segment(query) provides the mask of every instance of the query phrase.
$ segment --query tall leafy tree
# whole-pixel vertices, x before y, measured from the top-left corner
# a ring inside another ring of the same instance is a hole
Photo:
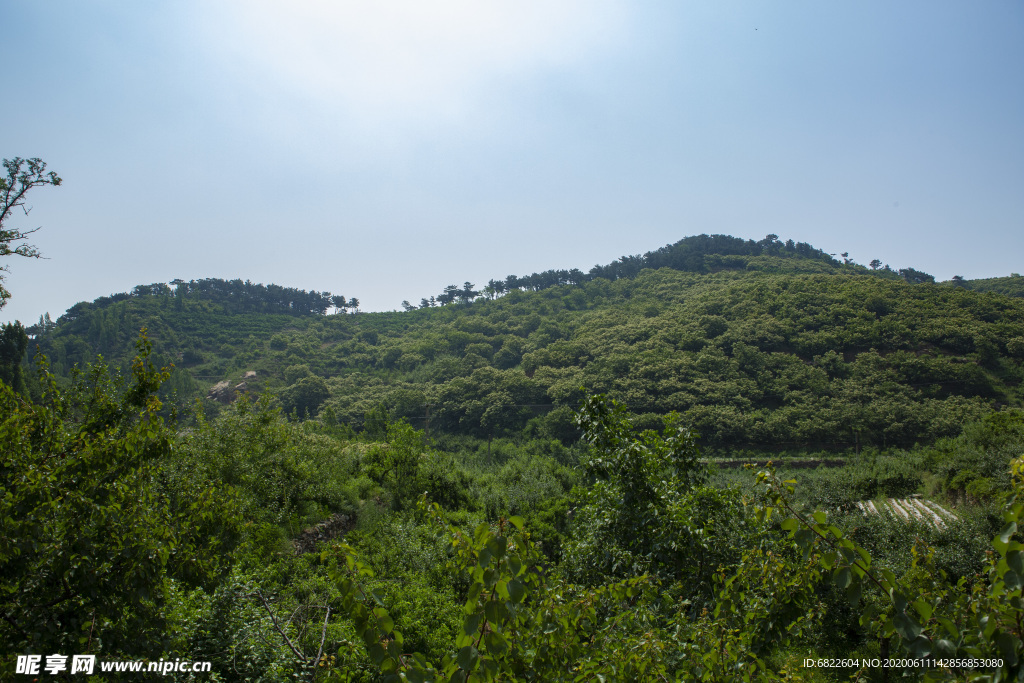
[[[584,441],[591,445],[591,456],[585,463],[587,478],[595,482],[589,489],[576,491],[579,501],[572,540],[565,555],[567,574],[586,583],[598,584],[608,580],[649,574],[672,580],[684,580],[695,600],[701,590],[707,600],[713,571],[734,561],[732,531],[715,521],[739,516],[740,503],[734,492],[706,486],[708,476],[693,435],[672,416],[661,435],[651,430],[636,432],[622,405],[599,394],[585,398],[575,422],[582,431]]]
[[[331,395],[324,379],[318,376],[312,375],[300,379],[281,393],[281,399],[287,413],[295,412],[300,416],[315,416],[321,406]]]
[[[479,295],[479,292],[474,289],[474,285],[468,281],[465,281],[462,289],[458,292],[457,296],[465,303],[471,302],[475,297]]]
[[[16,156],[13,160],[3,159],[3,165],[7,175],[0,177],[0,256],[16,255],[31,258],[40,258],[41,254],[36,247],[26,242],[28,236],[39,228],[23,231],[16,228],[7,228],[5,224],[16,208],[22,208],[26,215],[30,210],[24,208],[27,192],[34,187],[50,185],[61,185],[62,179],[54,172],[46,172],[46,163],[37,158],[23,159]],[[10,294],[3,286],[4,273],[8,268],[0,266],[0,309],[4,306]]]

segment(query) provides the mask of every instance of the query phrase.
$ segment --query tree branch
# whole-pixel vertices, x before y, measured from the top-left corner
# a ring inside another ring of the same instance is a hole
[[[261,602],[271,618],[273,624],[288,646],[298,658],[304,662],[309,662],[308,658],[299,650],[295,646],[280,625],[263,594],[258,589],[249,595],[254,595],[260,598]]]
[[[322,629],[322,636],[321,641],[316,658],[314,661],[313,671],[311,677],[311,682],[315,680],[316,674],[316,667],[319,663],[321,658],[326,637],[326,632],[330,611],[330,606],[327,605],[324,623]]]
[[[782,503],[791,514],[830,546],[834,550],[838,550],[831,539],[822,534],[801,515],[792,508],[787,501],[783,500]],[[872,574],[868,568],[864,566],[857,560],[853,560],[852,564],[860,568],[868,578],[869,578],[882,590],[883,594],[887,594],[888,592],[879,580]]]

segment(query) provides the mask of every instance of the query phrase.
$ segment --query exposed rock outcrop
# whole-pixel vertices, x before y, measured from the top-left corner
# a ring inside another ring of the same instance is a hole
[[[235,391],[231,386],[229,380],[224,380],[214,385],[208,392],[207,397],[218,401],[222,403],[229,403],[234,399]]]
[[[292,541],[294,548],[298,554],[314,552],[318,543],[335,539],[344,535],[355,526],[355,521],[351,516],[336,513],[328,519],[304,531]]]

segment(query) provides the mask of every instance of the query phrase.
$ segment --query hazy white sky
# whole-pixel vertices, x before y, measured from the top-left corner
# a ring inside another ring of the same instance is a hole
[[[11,299],[0,319],[34,321],[44,311],[56,317],[73,303],[154,282],[207,277],[238,278],[357,296],[366,310],[389,310],[441,291],[445,285],[558,268],[583,269],[704,232],[759,239],[770,232],[853,257],[922,269],[941,279],[1003,275],[1024,270],[1024,5],[1019,0],[890,2],[618,2],[611,0],[308,1],[204,0],[164,2],[0,0],[0,39],[5,48],[4,105],[0,110],[0,157],[42,157],[66,182],[30,195],[31,216],[14,216],[9,227],[42,227],[33,240],[50,260],[8,260]]]

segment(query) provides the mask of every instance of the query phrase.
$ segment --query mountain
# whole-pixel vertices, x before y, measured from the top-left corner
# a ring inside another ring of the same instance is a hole
[[[1024,300],[993,292],[988,280],[936,284],[931,276],[913,269],[870,268],[837,260],[810,245],[779,241],[773,234],[759,242],[704,234],[589,271],[556,271],[490,282],[481,296],[470,283],[423,302],[425,307],[390,313],[326,314],[339,296],[235,281],[208,280],[136,287],[133,292],[78,304],[58,319],[29,329],[59,375],[102,354],[115,365],[128,362],[139,328],[147,328],[159,362],[176,365],[164,393],[183,404],[224,380],[222,399],[251,372],[244,389],[274,391],[287,411],[361,428],[367,414],[379,409],[433,431],[487,437],[522,433],[566,441],[577,438],[570,416],[586,390],[606,393],[625,402],[643,426],[659,427],[669,411],[678,411],[709,448],[806,450],[908,445],[958,433],[961,424],[1001,405],[1021,406],[1024,350]],[[1010,293],[1015,278],[997,278],[999,287]]]

